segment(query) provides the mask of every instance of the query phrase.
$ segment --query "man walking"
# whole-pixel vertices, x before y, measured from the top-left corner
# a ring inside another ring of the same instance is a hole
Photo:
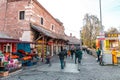
[[[97,56],[97,62],[101,61],[100,60],[101,49],[100,51],[99,47],[97,51],[96,50]]]
[[[74,50],[74,49],[71,49],[71,57],[73,60]]]
[[[61,68],[62,69],[64,69],[65,63],[64,65],[64,61],[65,53],[63,49],[61,49],[61,51],[58,55],[60,60]]]
[[[78,69],[80,72],[80,65],[82,57],[82,53],[83,54],[80,48],[77,48],[75,54],[75,63],[76,65],[76,60],[78,60]]]

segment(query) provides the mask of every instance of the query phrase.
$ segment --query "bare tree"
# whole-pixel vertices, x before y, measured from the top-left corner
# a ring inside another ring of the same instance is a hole
[[[107,33],[118,33],[119,32],[117,28],[113,27],[112,27],[108,29]]]
[[[98,18],[94,15],[91,15],[87,14],[85,15],[83,20],[84,24],[81,31],[81,36],[83,43],[83,45],[85,45],[92,48],[93,46],[94,48],[95,44],[96,37],[99,33],[101,28],[100,26],[100,22]]]

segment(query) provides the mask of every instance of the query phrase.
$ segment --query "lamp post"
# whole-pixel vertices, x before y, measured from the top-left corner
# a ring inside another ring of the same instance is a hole
[[[104,36],[104,32],[102,24],[102,13],[101,4],[101,0],[99,0],[99,4],[100,12],[100,22],[101,30],[101,34],[100,35]],[[104,42],[105,41],[101,40],[101,54],[100,65],[103,65],[103,58],[104,46]]]

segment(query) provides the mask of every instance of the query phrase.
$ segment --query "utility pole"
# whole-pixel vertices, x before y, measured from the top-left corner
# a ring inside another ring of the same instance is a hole
[[[102,13],[101,4],[101,0],[99,0],[99,4],[100,12],[100,21],[101,31],[100,35],[104,36],[104,30],[102,24]],[[100,64],[103,65],[103,59],[104,47],[104,40],[101,40],[101,51],[102,49],[101,53],[101,57]]]
[[[100,12],[100,21],[101,31],[103,31],[102,22],[102,15],[101,4],[101,0],[99,0],[99,4]]]

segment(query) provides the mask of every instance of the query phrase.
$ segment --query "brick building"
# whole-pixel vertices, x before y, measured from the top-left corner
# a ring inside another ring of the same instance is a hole
[[[0,0],[0,31],[3,32],[4,32],[8,35],[14,38],[20,39],[20,40],[24,41],[37,42],[38,44],[36,46],[38,50],[38,52],[40,56],[44,56],[47,51],[51,53],[51,55],[56,54],[61,50],[62,46],[66,46],[65,45],[67,41],[65,37],[64,28],[63,23],[61,22],[57,19],[52,16],[37,0]]]

